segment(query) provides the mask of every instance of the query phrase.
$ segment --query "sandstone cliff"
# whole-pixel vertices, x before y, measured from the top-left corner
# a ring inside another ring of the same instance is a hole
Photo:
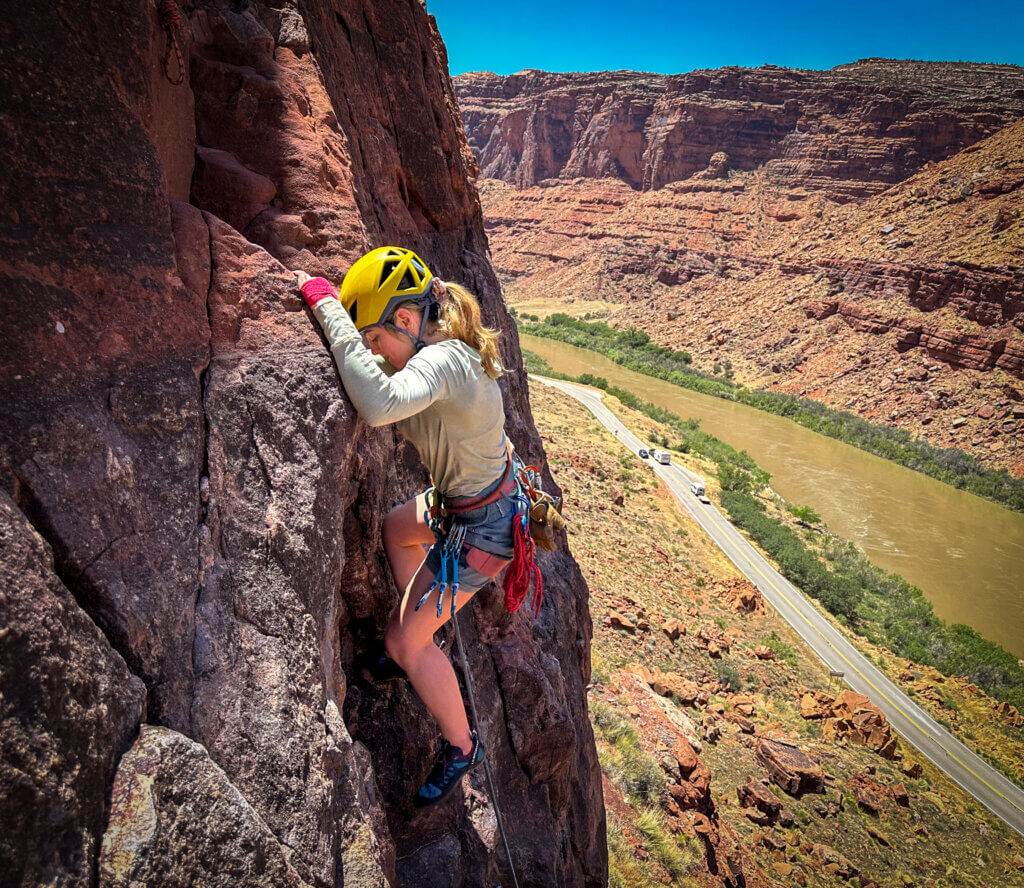
[[[0,642],[0,863],[4,884],[442,885],[493,885],[507,873],[481,773],[441,809],[416,815],[410,798],[431,764],[435,728],[408,685],[380,691],[352,670],[353,657],[379,632],[396,595],[380,547],[381,518],[426,481],[414,453],[388,430],[360,423],[287,269],[301,268],[339,281],[347,264],[368,247],[394,241],[414,247],[446,278],[463,282],[480,296],[487,323],[502,328],[508,431],[520,452],[543,463],[515,336],[489,261],[470,155],[458,120],[441,37],[419,3],[201,2],[184,4],[178,36],[187,71],[180,87],[164,76],[165,36],[154,4],[125,0],[102,10],[76,3],[12,6],[0,23],[5,122],[0,140],[0,271],[4,278],[0,445],[3,630]],[[463,619],[485,732],[521,885],[598,886],[606,879],[603,804],[585,697],[591,633],[586,586],[565,544],[541,560],[547,584],[542,618],[505,614],[498,594],[486,595]]]
[[[486,176],[481,188],[494,259],[512,302],[609,315],[614,325],[641,325],[661,344],[689,350],[702,370],[731,365],[741,382],[811,396],[868,417],[902,426],[940,446],[958,446],[993,466],[1024,472],[1024,452],[1017,443],[1024,411],[1024,282],[1019,275],[1024,248],[1024,159],[1019,118],[1024,115],[1024,70],[1010,66],[867,61],[822,72],[762,68],[695,72],[675,78],[624,72],[581,75],[464,75],[455,79],[468,135]]]
[[[455,80],[464,122],[483,175],[526,186],[551,178],[619,178],[636,188],[653,189],[705,170],[716,151],[728,153],[731,169],[750,170],[766,165],[779,179],[806,187],[825,188],[839,197],[862,197],[902,180],[927,161],[943,158],[1024,114],[1024,73],[1014,66],[901,62],[873,59],[822,71],[786,69],[770,66],[754,69],[730,67],[671,76],[630,72],[559,74],[530,70],[506,77],[485,73],[460,75]]]

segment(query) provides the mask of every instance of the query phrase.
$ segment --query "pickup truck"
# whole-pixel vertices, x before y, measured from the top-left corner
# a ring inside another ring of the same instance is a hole
[[[691,493],[702,503],[706,504],[710,504],[710,500],[706,495],[706,491],[705,484],[701,481],[698,480],[691,483],[690,488]]]

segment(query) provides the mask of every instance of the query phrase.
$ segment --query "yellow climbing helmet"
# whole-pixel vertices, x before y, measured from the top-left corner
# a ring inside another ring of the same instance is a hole
[[[340,299],[360,333],[376,325],[385,324],[391,326],[392,314],[402,302],[413,301],[424,308],[424,323],[428,314],[427,307],[437,301],[431,292],[435,278],[423,260],[410,250],[398,247],[386,246],[372,250],[354,263],[345,276],[340,291]]]

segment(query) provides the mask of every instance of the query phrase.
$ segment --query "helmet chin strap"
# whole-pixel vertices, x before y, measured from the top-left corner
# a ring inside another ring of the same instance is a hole
[[[424,309],[417,337],[413,337],[408,331],[394,323],[388,322],[380,325],[386,328],[406,336],[412,342],[415,352],[418,352],[428,344],[423,338],[427,321],[427,313]]]
[[[429,318],[431,306],[437,304],[437,300],[433,293],[433,285],[437,278],[431,278],[426,291],[421,298],[423,300],[422,304],[421,319],[417,336],[413,337],[411,333],[392,322],[386,322],[380,325],[400,333],[407,337],[413,345],[416,354],[427,345],[424,335]]]

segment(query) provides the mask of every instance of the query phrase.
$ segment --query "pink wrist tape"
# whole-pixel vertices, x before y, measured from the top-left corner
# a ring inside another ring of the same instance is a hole
[[[310,308],[314,307],[323,300],[329,298],[337,298],[337,295],[328,281],[320,276],[306,281],[301,287],[301,291],[304,299]]]

